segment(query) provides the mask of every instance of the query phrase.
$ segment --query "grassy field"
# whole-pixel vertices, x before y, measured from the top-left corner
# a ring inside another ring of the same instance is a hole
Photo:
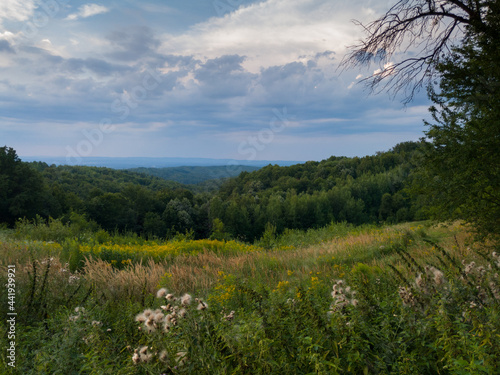
[[[333,224],[323,229],[305,232],[289,231],[278,237],[272,234],[252,245],[231,241],[177,239],[169,242],[126,238],[87,236],[73,237],[57,235],[57,241],[50,241],[50,231],[43,236],[29,233],[0,232],[0,276],[2,287],[0,306],[3,345],[0,357],[5,374],[319,374],[497,374],[500,354],[499,282],[500,257],[492,248],[474,243],[466,228],[459,224],[432,226],[426,222],[383,227],[353,227],[343,224]],[[6,318],[12,305],[17,313],[14,330]],[[8,351],[11,341],[15,341],[15,369]],[[9,298],[7,284],[14,285],[15,299]],[[16,277],[7,278],[13,268]]]

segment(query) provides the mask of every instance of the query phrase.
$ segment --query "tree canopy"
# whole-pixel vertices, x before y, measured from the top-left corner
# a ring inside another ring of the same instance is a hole
[[[452,53],[435,67],[442,77],[438,86],[430,89],[430,96],[435,104],[431,109],[434,122],[428,123],[429,129],[426,133],[430,141],[426,156],[425,170],[427,186],[420,186],[420,190],[427,192],[440,218],[445,213],[464,219],[473,224],[480,236],[499,239],[500,227],[500,57],[500,15],[498,2],[491,2],[489,10],[484,16],[488,28],[471,26],[464,42],[453,49]]]
[[[380,18],[363,27],[367,35],[365,39],[355,46],[343,62],[345,66],[357,66],[380,62],[381,68],[365,80],[371,89],[406,90],[406,102],[410,101],[417,90],[424,85],[428,86],[429,96],[434,104],[430,109],[434,121],[428,124],[425,155],[420,165],[419,178],[415,178],[414,191],[424,196],[436,218],[461,218],[473,225],[480,237],[498,240],[500,231],[500,8],[498,0],[400,0]],[[396,53],[408,52],[401,61],[392,61]]]

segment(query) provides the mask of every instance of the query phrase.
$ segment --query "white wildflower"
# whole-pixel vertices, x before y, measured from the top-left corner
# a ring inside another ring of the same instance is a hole
[[[147,317],[143,314],[145,313],[141,313],[137,315],[136,314],[135,320],[136,322],[143,323],[147,320]]]
[[[135,353],[134,351],[134,353],[132,357],[132,362],[133,360],[134,364],[136,364],[140,363],[140,356],[137,352],[137,348]]]
[[[202,311],[208,308],[208,304],[205,302],[200,300],[198,306],[197,305],[197,310]]]
[[[188,294],[186,292],[181,298],[181,303],[183,306],[187,306],[191,304],[192,297]]]
[[[474,268],[475,267],[475,263],[473,260],[470,264],[466,265],[465,270],[464,269],[465,274],[470,274]]]
[[[158,290],[156,295],[158,299],[159,298],[164,298],[167,294],[168,292],[166,288],[162,288]]]

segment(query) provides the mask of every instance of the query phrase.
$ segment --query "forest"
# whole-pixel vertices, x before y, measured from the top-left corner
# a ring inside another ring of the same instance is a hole
[[[409,195],[408,189],[421,153],[422,145],[416,142],[406,142],[397,145],[391,150],[360,158],[334,157],[318,162],[309,162],[288,167],[270,165],[252,172],[244,171],[236,177],[218,180],[217,190],[207,188],[207,183],[201,185],[177,183],[142,173],[83,166],[58,166],[37,162],[28,163],[22,162],[13,148],[0,147],[1,170],[0,175],[4,185],[0,221],[12,227],[19,220],[41,220],[58,219],[67,224],[77,214],[97,228],[112,232],[124,233],[129,232],[148,238],[168,239],[178,234],[190,233],[196,239],[213,237],[251,242],[260,238],[269,225],[279,234],[286,229],[300,229],[319,228],[331,223],[344,222],[357,225],[367,223],[395,223],[425,218],[426,214],[418,199]]]

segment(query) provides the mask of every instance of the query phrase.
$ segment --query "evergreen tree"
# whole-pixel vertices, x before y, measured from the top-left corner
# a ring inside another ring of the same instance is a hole
[[[440,218],[450,216],[463,219],[472,224],[480,236],[499,239],[500,229],[500,28],[500,9],[499,1],[490,1],[484,24],[470,26],[463,44],[455,48],[450,56],[436,66],[441,78],[437,88],[430,89],[430,95],[435,104],[431,109],[434,120],[426,134],[429,140],[426,156],[424,160],[422,174],[425,178],[417,180],[418,191],[426,193],[434,207],[434,214]]]

